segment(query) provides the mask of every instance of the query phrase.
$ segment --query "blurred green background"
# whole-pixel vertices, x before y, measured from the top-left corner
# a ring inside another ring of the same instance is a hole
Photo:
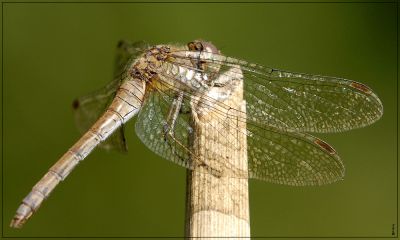
[[[250,180],[251,236],[285,237],[296,236],[381,236],[392,237],[392,227],[396,228],[396,123],[396,5],[392,3],[381,4],[361,3],[243,4],[191,4],[187,3],[161,4],[121,4],[3,3],[3,44],[4,138],[3,149],[4,183],[3,236],[55,237],[81,236],[101,237],[158,236],[184,236],[185,169],[158,157],[147,149],[135,135],[133,121],[127,125],[127,138],[130,152],[125,154],[95,150],[55,191],[23,229],[17,230],[7,227],[21,200],[54,162],[78,139],[79,135],[74,125],[71,104],[73,99],[98,88],[111,80],[115,47],[119,39],[145,40],[151,43],[184,43],[199,38],[212,41],[224,54],[282,69],[342,77],[359,81],[373,88],[384,104],[384,117],[369,127],[339,134],[319,135],[338,151],[346,166],[346,176],[344,181],[321,187],[291,187]]]

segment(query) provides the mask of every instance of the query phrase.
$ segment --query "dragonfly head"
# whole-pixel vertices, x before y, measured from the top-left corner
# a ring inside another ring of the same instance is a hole
[[[214,85],[213,80],[215,74],[219,72],[220,68],[220,64],[213,64],[209,61],[204,60],[201,57],[197,58],[193,58],[190,60],[192,65],[196,68],[200,70],[204,73],[204,75],[208,77],[207,84],[210,86]],[[194,40],[196,41],[189,42],[187,45],[189,51],[199,52],[207,59],[211,59],[213,54],[215,54],[219,55],[220,53],[216,46],[209,42],[202,40]]]
[[[217,47],[210,42],[209,42],[202,40],[195,40],[193,41],[188,43],[187,45],[190,51],[202,51],[211,53],[216,54],[220,54],[220,51],[216,48]]]

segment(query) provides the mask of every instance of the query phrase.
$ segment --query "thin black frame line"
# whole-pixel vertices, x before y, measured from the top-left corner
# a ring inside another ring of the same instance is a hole
[[[284,2],[276,1],[251,1],[247,2],[241,1],[194,1],[190,2],[186,1],[165,1],[161,2],[155,1],[139,1],[135,2],[125,1],[113,1],[115,2],[107,1],[59,1],[61,2],[53,1],[5,1],[2,3],[17,3],[15,4],[22,3],[24,4],[29,3],[37,4],[48,3],[53,3],[58,4],[62,3],[67,4],[73,3],[71,4],[79,3],[90,4],[94,3],[109,4],[169,4],[182,3],[205,4],[237,4],[235,3],[244,4],[265,4],[269,3],[278,4],[306,4],[308,3],[313,4],[317,3],[318,4],[331,4],[331,3],[335,4],[346,3],[344,4],[360,3],[364,4],[369,3],[377,3],[381,4],[392,3],[397,3],[397,1],[361,1],[357,2],[357,1],[352,2],[348,1],[320,1],[316,2],[308,1],[288,1]]]
[[[1,35],[2,43],[1,48],[2,55],[1,57],[2,61],[1,72],[1,85],[2,89],[1,90],[2,94],[1,101],[1,140],[2,140],[1,147],[1,174],[2,172],[1,181],[1,186],[2,184],[1,191],[1,213],[2,221],[1,232],[1,236],[4,237],[4,183],[4,160],[3,162],[4,156],[4,146],[3,148],[4,140],[4,84],[3,80],[4,70],[4,57],[3,59],[4,51],[4,40],[3,36],[4,24],[4,18],[3,3],[2,1],[1,8],[2,15],[2,19],[1,26],[2,24]]]
[[[1,134],[2,142],[1,146],[2,154],[1,152],[2,180],[1,184],[2,186],[1,192],[2,196],[1,213],[2,220],[1,233],[2,238],[184,238],[182,237],[112,237],[114,236],[106,237],[79,237],[77,236],[67,237],[10,237],[4,236],[4,160],[4,110],[4,60],[3,56],[4,52],[4,9],[3,5],[7,3],[33,3],[37,4],[46,3],[100,3],[148,3],[152,4],[159,3],[251,3],[321,3],[380,3],[378,4],[387,3],[396,3],[396,38],[397,42],[396,49],[397,50],[396,57],[397,66],[396,77],[396,87],[397,113],[396,118],[397,122],[396,127],[397,132],[396,139],[397,143],[396,166],[397,166],[396,173],[396,177],[397,181],[396,186],[397,187],[396,192],[397,199],[396,206],[397,210],[396,223],[396,234],[390,237],[386,236],[381,237],[377,236],[372,237],[366,236],[359,237],[353,236],[345,236],[335,237],[329,236],[325,237],[315,236],[310,237],[308,236],[294,237],[296,236],[288,237],[281,236],[269,237],[254,236],[251,238],[397,238],[399,226],[398,221],[399,216],[398,209],[398,186],[398,159],[399,154],[398,141],[398,133],[399,125],[398,127],[399,111],[398,107],[399,93],[398,84],[399,74],[399,34],[398,24],[399,16],[399,5],[398,1],[390,2],[392,1],[386,2],[72,2],[74,1],[66,2],[15,2],[5,1],[1,3],[2,21],[2,32],[1,36],[2,40],[2,47],[1,45],[2,53],[2,63],[1,70],[2,68],[1,83],[2,88],[1,90],[2,94],[1,111],[2,115],[1,117],[2,121],[1,126],[2,130]]]
[[[340,237],[334,237],[330,236],[326,237],[314,236],[288,237],[282,236],[260,237],[255,236],[250,238],[263,239],[269,238],[280,239],[285,238],[306,239],[318,239],[322,238],[335,239],[360,239],[358,238],[375,239],[377,238],[382,239],[395,239],[398,237],[393,236],[387,237],[389,236],[378,236],[368,237],[370,236],[362,237],[351,236],[347,237],[344,236]],[[93,237],[87,236],[89,237],[80,237],[78,236],[62,237],[47,236],[41,237],[24,237],[14,236],[12,237],[4,237],[7,238],[40,238],[44,239],[51,238],[63,238],[67,239],[72,238],[94,238],[98,239],[109,238],[121,239],[136,238],[145,239],[152,238],[150,239],[157,238],[161,238],[159,239],[168,238],[185,238],[181,236],[167,236],[163,237],[157,236],[150,236],[128,237],[121,236],[113,237],[107,237],[101,236]],[[229,239],[233,238],[240,239],[250,239],[247,237],[193,237],[191,238],[197,239],[208,238]]]
[[[399,140],[399,106],[397,105],[397,109],[396,122],[397,120],[396,129],[396,134],[397,132],[396,140],[397,144],[396,165],[397,172],[396,177],[396,188],[397,186],[396,193],[397,199],[396,206],[397,210],[396,217],[396,231],[395,236],[398,237],[399,225],[399,196],[399,178],[398,174],[399,164],[399,150],[398,146]],[[396,77],[396,102],[399,103],[399,82],[398,84],[399,78],[399,28],[399,3],[397,0],[396,7],[396,30],[397,28],[396,36],[397,40],[396,49],[397,50],[396,55],[397,68]]]

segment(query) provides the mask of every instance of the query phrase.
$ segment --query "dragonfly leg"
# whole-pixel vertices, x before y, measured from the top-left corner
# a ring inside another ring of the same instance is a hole
[[[176,122],[176,121],[181,109],[183,100],[183,91],[179,92],[177,96],[174,100],[168,114],[167,121],[167,122],[164,126],[164,138],[166,141],[167,135],[173,136],[173,132]]]

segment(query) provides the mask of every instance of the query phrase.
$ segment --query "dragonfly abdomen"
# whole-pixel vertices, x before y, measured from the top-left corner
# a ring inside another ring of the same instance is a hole
[[[40,206],[43,200],[47,198],[55,187],[69,175],[78,163],[84,159],[99,143],[103,141],[124,123],[137,114],[141,106],[144,95],[145,83],[138,80],[130,79],[122,83],[114,99],[105,112],[85,134],[57,161],[34,187],[30,193],[24,198],[13,219],[10,225],[13,227],[21,227]]]

